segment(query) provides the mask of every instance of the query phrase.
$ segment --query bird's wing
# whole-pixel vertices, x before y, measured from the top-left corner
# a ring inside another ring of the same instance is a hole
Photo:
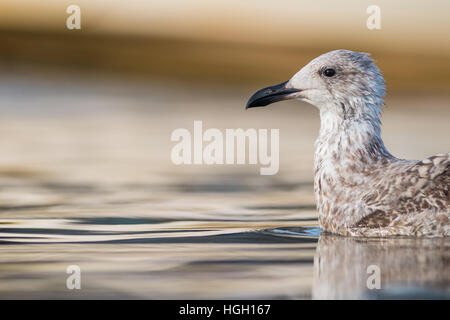
[[[408,166],[406,170],[399,168],[397,173],[385,181],[381,189],[376,191],[376,195],[372,194],[366,198],[368,206],[374,209],[373,211],[358,221],[355,227],[359,227],[376,228],[388,226],[392,221],[405,214],[418,214],[425,211],[438,212],[450,214],[450,153],[446,153],[433,156]]]
[[[422,161],[416,165],[417,174],[419,177],[420,188],[418,190],[417,200],[426,201],[430,204],[431,208],[439,210],[443,212],[450,212],[450,153],[446,153],[433,156]]]

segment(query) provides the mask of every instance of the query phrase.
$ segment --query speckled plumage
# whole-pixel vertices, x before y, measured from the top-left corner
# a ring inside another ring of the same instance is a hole
[[[315,176],[314,187],[320,225],[324,230],[342,235],[379,237],[403,235],[408,236],[450,236],[450,153],[440,154],[421,161],[402,160],[395,157],[386,149],[381,138],[380,119],[385,91],[385,83],[382,75],[368,54],[344,50],[335,50],[322,55],[313,60],[289,80],[284,86],[290,90],[287,98],[305,101],[319,108],[321,120],[321,126],[315,152]],[[331,68],[337,72],[331,77],[325,76],[323,70]],[[297,93],[292,93],[292,89],[297,89]]]

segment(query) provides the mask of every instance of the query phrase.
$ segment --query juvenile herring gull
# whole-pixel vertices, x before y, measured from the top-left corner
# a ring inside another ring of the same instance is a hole
[[[405,160],[394,157],[385,147],[381,137],[380,119],[385,91],[385,84],[382,74],[368,54],[344,50],[336,50],[324,54],[314,59],[286,82],[259,90],[249,99],[246,108],[264,106],[281,100],[296,99],[310,103],[319,109],[321,121],[319,136],[315,143],[314,180],[314,188],[320,226],[326,231],[343,235],[376,237],[391,236],[420,236],[437,237],[450,235],[450,152],[433,156],[421,161]]]

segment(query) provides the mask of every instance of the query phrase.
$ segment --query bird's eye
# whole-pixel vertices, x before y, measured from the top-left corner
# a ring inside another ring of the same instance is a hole
[[[328,77],[331,77],[335,75],[336,71],[333,69],[329,68],[325,70],[324,70],[323,74]]]

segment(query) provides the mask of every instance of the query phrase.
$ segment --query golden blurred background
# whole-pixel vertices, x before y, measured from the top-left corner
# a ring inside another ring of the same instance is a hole
[[[446,0],[429,1],[369,1],[347,0],[343,1],[323,0],[316,1],[222,0],[209,1],[193,0],[130,0],[126,1],[90,0],[67,1],[63,0],[5,0],[0,3],[0,61],[3,68],[73,69],[90,72],[125,73],[139,77],[163,77],[186,81],[227,83],[231,84],[254,83],[263,84],[284,80],[315,56],[330,50],[341,48],[370,52],[384,73],[390,90],[448,93],[450,86],[450,2]],[[81,7],[81,30],[68,30],[65,23],[68,16],[66,9],[71,3]],[[366,27],[367,7],[374,4],[381,8],[381,30],[370,30]]]

